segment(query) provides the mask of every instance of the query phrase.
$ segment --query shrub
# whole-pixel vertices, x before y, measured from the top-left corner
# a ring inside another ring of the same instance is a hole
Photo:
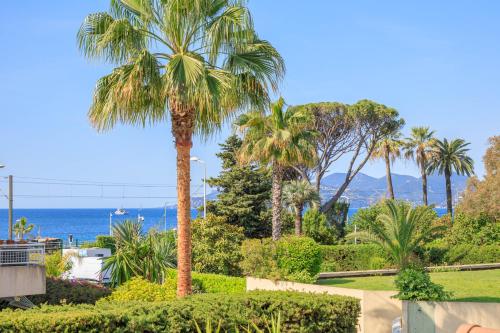
[[[319,273],[322,259],[320,246],[311,238],[305,237],[290,236],[281,238],[277,243],[277,257],[278,267],[284,271],[286,275],[293,276],[300,272],[303,277],[308,273],[310,277],[313,277]]]
[[[45,306],[40,309],[21,311],[4,310],[0,315],[0,331],[20,332],[24,331],[49,332],[168,332],[175,333],[195,331],[194,321],[203,326],[208,317],[214,322],[222,322],[222,331],[231,331],[237,326],[246,326],[249,319],[261,328],[272,313],[280,313],[282,332],[332,332],[345,332],[354,331],[360,311],[359,300],[349,297],[289,292],[252,292],[231,295],[215,294],[196,295],[167,302],[156,303],[126,302],[103,302],[93,306],[87,305],[65,306]]]
[[[323,261],[321,267],[322,272],[346,271],[359,270],[379,269],[383,268],[390,267],[391,263],[386,259],[387,255],[383,249],[379,246],[374,244],[350,244],[346,245],[321,246],[321,250],[323,257]]]
[[[449,249],[444,257],[445,262],[452,264],[468,264],[491,263],[496,263],[500,262],[500,247],[498,244],[494,245],[472,246],[467,244],[463,244],[454,246]]]
[[[192,257],[193,269],[198,272],[222,274],[227,275],[241,275],[241,270],[239,266],[242,257],[241,256],[240,246],[244,238],[243,227],[240,227],[226,223],[224,218],[209,214],[205,219],[199,218],[194,220],[192,224]]]
[[[334,244],[338,238],[338,232],[337,228],[328,225],[326,215],[320,212],[316,209],[310,209],[304,214],[303,221],[303,229],[304,235],[313,239],[317,242],[321,244]]]
[[[314,282],[315,276],[320,270],[322,259],[320,246],[315,243],[313,239],[306,237],[288,236],[274,242],[270,239],[256,240],[246,240],[242,245],[243,260],[241,266],[245,274],[257,277],[273,279],[286,279],[291,281],[306,282]]]
[[[34,295],[27,297],[35,304],[41,304],[45,303],[55,305],[63,303],[70,304],[93,304],[98,300],[111,294],[111,290],[109,288],[93,283],[82,281],[67,280],[48,277],[46,280],[46,294]]]
[[[461,213],[455,215],[452,227],[446,240],[452,245],[466,244],[475,245],[498,244],[500,241],[500,222],[492,219],[484,215],[478,217],[474,217]]]
[[[422,269],[414,268],[407,268],[400,271],[395,280],[395,284],[399,292],[395,297],[402,300],[419,301],[440,301],[449,300],[451,296],[451,293],[444,291],[443,286],[433,283],[430,278],[430,275]]]
[[[47,277],[59,278],[64,273],[70,271],[72,267],[72,263],[70,259],[71,255],[67,255],[63,256],[61,251],[55,251],[54,253],[45,255],[45,269]]]
[[[442,239],[438,239],[418,249],[417,254],[421,261],[426,265],[439,265],[448,263],[452,263],[447,261],[445,257],[449,249],[449,244]]]
[[[167,271],[164,283],[160,284],[148,281],[140,277],[135,277],[116,288],[113,293],[106,299],[112,301],[145,301],[154,302],[171,300],[176,298],[177,282],[177,271],[172,269]],[[246,288],[246,282],[244,278],[227,276],[212,274],[207,274],[192,272],[193,293],[223,293],[228,294],[245,292]]]

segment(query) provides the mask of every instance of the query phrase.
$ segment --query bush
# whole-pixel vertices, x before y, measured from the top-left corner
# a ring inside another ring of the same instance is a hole
[[[72,262],[70,259],[71,255],[67,255],[63,256],[61,251],[57,251],[53,253],[45,255],[45,269],[47,277],[59,278],[62,274],[67,272],[71,270],[72,266]]]
[[[500,222],[492,219],[484,215],[478,217],[474,217],[461,213],[455,215],[452,227],[448,235],[447,240],[451,245],[469,244],[472,245],[483,245],[498,244],[500,241]]]
[[[206,219],[199,218],[194,220],[192,224],[192,257],[193,269],[198,272],[207,273],[212,273],[228,275],[241,275],[241,270],[239,266],[242,257],[241,256],[240,246],[244,238],[243,227],[240,227],[226,223],[224,218],[209,214]]]
[[[390,267],[391,265],[385,252],[380,246],[373,244],[349,244],[345,245],[321,246],[321,250],[323,257],[323,261],[321,267],[321,272],[349,271],[360,270],[380,269]]]
[[[491,263],[500,263],[500,245],[494,245],[472,246],[466,244],[453,246],[449,249],[444,257],[445,262],[452,264],[468,264]]]
[[[140,277],[135,277],[116,288],[113,293],[106,299],[112,301],[145,301],[154,302],[171,300],[176,298],[177,280],[177,271],[172,269],[167,272],[165,280],[163,284],[159,284],[148,281]],[[228,294],[245,292],[246,288],[246,282],[244,278],[234,277],[212,274],[205,274],[193,272],[192,277],[193,293],[223,293]]]
[[[311,282],[315,281],[315,275],[319,273],[322,260],[320,246],[315,243],[313,239],[305,237],[289,236],[274,242],[270,239],[256,240],[245,240],[242,245],[243,260],[241,266],[245,274],[251,276],[276,280],[283,279],[300,282]]]
[[[321,213],[316,209],[310,209],[304,214],[303,221],[303,229],[304,235],[313,239],[317,242],[321,244],[334,244],[338,238],[338,232],[337,228],[328,225],[326,215]]]
[[[418,256],[424,265],[440,265],[448,263],[452,262],[447,262],[446,258],[449,248],[449,244],[442,239],[437,239],[432,242],[427,244],[419,249],[417,253]]]
[[[444,291],[443,286],[433,283],[430,278],[430,275],[422,269],[412,268],[407,268],[401,271],[400,271],[395,280],[395,284],[399,292],[395,297],[401,300],[420,301],[442,301],[449,300],[451,296],[451,293]]]
[[[98,300],[111,294],[111,290],[109,288],[93,283],[82,281],[67,280],[47,277],[46,282],[46,294],[27,296],[36,305],[46,303],[51,305],[66,304],[93,304]]]
[[[280,313],[283,332],[316,332],[347,332],[354,331],[360,311],[359,300],[349,297],[289,292],[251,292],[231,295],[213,294],[196,295],[168,302],[154,303],[128,302],[103,302],[93,306],[87,305],[65,306],[45,306],[40,309],[21,311],[4,310],[0,315],[0,331],[9,332],[35,331],[39,333],[52,332],[167,332],[175,333],[186,332],[195,332],[194,321],[201,325],[209,318],[214,322],[222,321],[222,331],[230,331],[239,326],[246,326],[250,320],[263,329],[265,319],[276,313]]]

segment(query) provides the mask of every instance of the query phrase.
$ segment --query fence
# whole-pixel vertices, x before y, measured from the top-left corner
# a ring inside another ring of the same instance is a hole
[[[0,245],[0,266],[17,266],[40,265],[44,265],[45,255],[45,248],[44,244],[30,243],[22,244],[17,243],[13,244],[4,244]]]

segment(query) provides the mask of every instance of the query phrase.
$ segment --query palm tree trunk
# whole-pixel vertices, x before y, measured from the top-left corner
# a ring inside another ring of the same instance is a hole
[[[451,180],[451,173],[448,167],[444,169],[446,185],[447,203],[447,213],[450,214],[451,217],[452,213],[452,199]]]
[[[389,197],[394,200],[395,199],[392,181],[391,171],[390,164],[390,158],[389,153],[386,149],[385,155],[386,171],[386,173],[387,189]]]
[[[192,293],[191,262],[191,235],[190,192],[190,152],[192,145],[192,136],[194,125],[194,110],[173,102],[171,104],[172,133],[175,139],[175,143],[177,152],[177,194],[178,198],[177,211],[177,231],[178,235],[177,240],[177,266],[178,270],[177,285],[177,296],[183,297]]]
[[[298,236],[302,235],[302,217],[303,205],[297,205],[295,208],[295,234]]]
[[[282,186],[283,172],[282,167],[275,163],[274,162],[272,170],[272,240],[278,240],[281,236],[281,219],[282,197]]]

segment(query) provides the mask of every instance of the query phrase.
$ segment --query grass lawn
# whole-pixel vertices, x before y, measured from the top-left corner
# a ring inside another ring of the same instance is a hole
[[[500,268],[494,270],[472,271],[460,271],[440,272],[430,273],[433,282],[443,285],[446,290],[453,292],[452,300],[457,301],[500,302]],[[333,285],[337,287],[349,288],[367,290],[396,290],[393,281],[395,276],[373,276],[373,277],[339,278],[319,280],[318,284],[327,285]]]

